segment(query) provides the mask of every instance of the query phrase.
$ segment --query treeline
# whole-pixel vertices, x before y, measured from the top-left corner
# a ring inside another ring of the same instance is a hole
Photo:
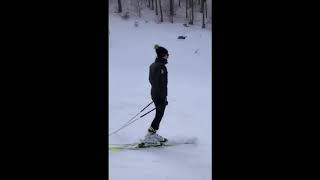
[[[128,16],[129,11],[124,11],[123,5],[126,4],[126,6],[131,8],[136,13],[138,17],[143,17],[141,12],[145,7],[155,12],[155,16],[159,16],[159,21],[162,22],[164,21],[164,16],[169,17],[170,22],[174,23],[174,19],[176,15],[177,10],[182,8],[185,12],[185,17],[189,24],[193,26],[195,19],[195,13],[201,13],[202,17],[202,28],[205,28],[206,24],[206,19],[208,19],[208,7],[207,0],[112,0],[117,2],[117,12],[123,14],[124,12]]]

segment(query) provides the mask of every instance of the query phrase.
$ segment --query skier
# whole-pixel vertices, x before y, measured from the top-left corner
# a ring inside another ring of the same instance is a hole
[[[151,96],[154,103],[156,107],[156,112],[155,117],[151,124],[150,128],[149,128],[146,136],[145,137],[144,142],[145,144],[154,145],[159,145],[163,142],[167,142],[167,139],[157,134],[161,120],[164,114],[165,109],[168,104],[167,97],[167,85],[168,81],[167,78],[167,74],[168,74],[166,66],[169,55],[167,49],[158,45],[155,45],[155,52],[156,50],[157,57],[154,62],[150,65],[149,72],[149,81],[152,87],[151,88]]]

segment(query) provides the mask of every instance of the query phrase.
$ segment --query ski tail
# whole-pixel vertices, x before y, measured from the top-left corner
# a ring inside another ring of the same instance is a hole
[[[164,145],[169,146],[173,145],[186,144],[197,144],[198,142],[198,138],[196,137],[171,137],[173,138],[169,138],[169,140],[163,143]]]

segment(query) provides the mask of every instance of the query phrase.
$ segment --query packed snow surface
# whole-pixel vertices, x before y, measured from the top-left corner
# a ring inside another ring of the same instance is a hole
[[[199,26],[184,27],[182,23],[176,23],[164,22],[160,24],[154,21],[141,18],[132,18],[125,20],[115,14],[109,14],[109,132],[117,130],[151,101],[150,93],[151,87],[148,80],[149,66],[155,60],[156,54],[154,48],[155,43],[169,50],[169,57],[167,66],[168,72],[168,105],[160,125],[159,134],[169,139],[187,139],[197,138],[197,144],[186,144],[157,148],[150,148],[138,150],[127,150],[115,151],[109,150],[109,180],[141,180],[145,179],[160,180],[212,180],[212,99],[211,95],[212,89],[212,34],[211,30],[203,29]],[[109,144],[133,143],[137,142],[145,136],[155,114],[154,111],[129,126],[109,137]],[[145,110],[142,114],[154,108],[153,103]],[[178,36],[186,36],[186,39],[178,39]],[[134,26],[136,20],[139,27]]]

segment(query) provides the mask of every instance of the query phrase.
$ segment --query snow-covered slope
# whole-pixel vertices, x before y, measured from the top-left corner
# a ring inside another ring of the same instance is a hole
[[[195,145],[181,145],[169,147],[142,149],[137,151],[131,150],[115,151],[109,151],[109,176],[111,180],[139,180],[149,178],[153,180],[207,180],[211,179],[212,168],[211,141],[212,126],[211,79],[211,59],[212,54],[211,47],[212,32],[199,26],[185,28],[181,23],[175,24],[167,22],[160,24],[150,21],[146,23],[144,19],[135,19],[123,20],[115,14],[109,14],[109,28],[110,32],[109,39],[109,132],[116,130],[141,110],[146,105],[151,102],[148,78],[149,65],[155,60],[154,44],[158,44],[168,49],[170,55],[167,66],[168,70],[168,99],[169,103],[162,121],[158,133],[168,138],[186,138],[197,137],[199,142]],[[131,143],[143,138],[154,117],[154,111],[128,127],[109,137],[109,143]],[[184,40],[177,40],[179,35],[188,37]],[[139,27],[134,27],[134,21],[139,21]],[[155,105],[151,105],[146,111],[151,110]]]

